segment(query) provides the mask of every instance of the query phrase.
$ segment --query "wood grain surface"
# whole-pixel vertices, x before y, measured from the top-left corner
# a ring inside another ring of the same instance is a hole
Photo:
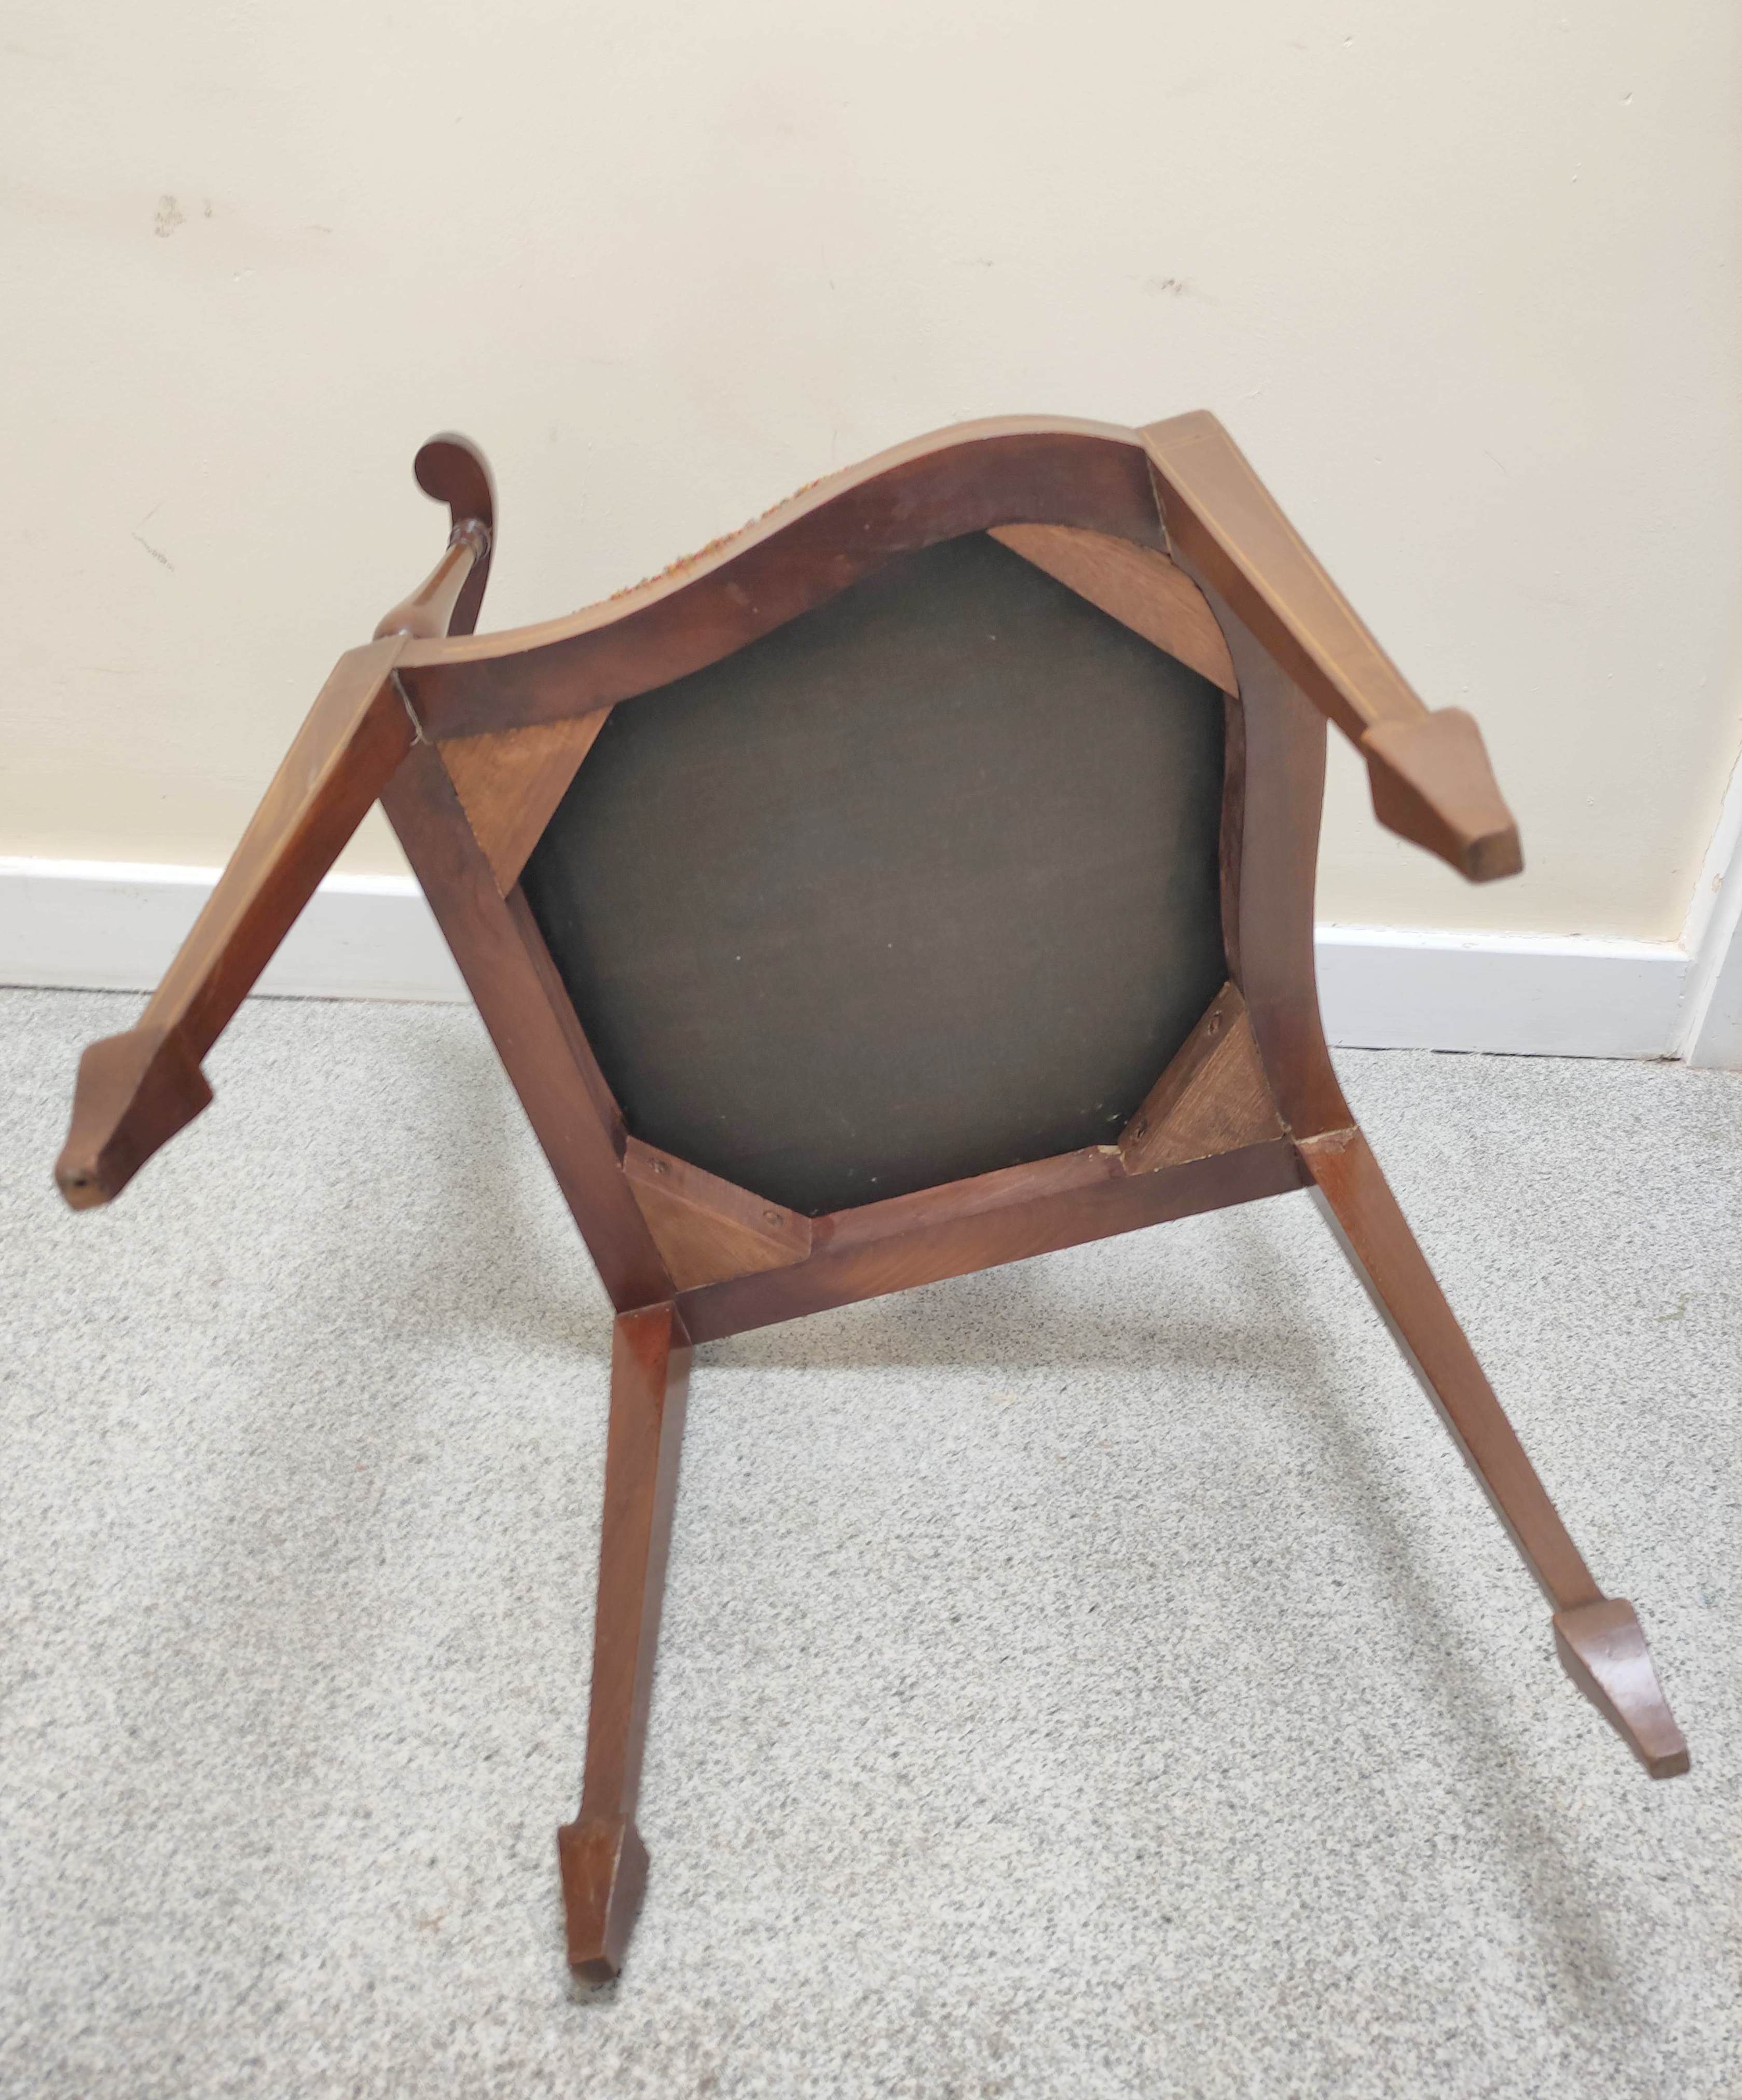
[[[608,716],[608,708],[586,715],[444,741],[438,747],[470,823],[490,865],[499,890],[505,894],[516,885],[531,850],[545,829]]]
[[[1121,1136],[1118,1147],[1127,1172],[1142,1172],[1281,1136],[1284,1132],[1240,990],[1231,982],[1222,990]]]
[[[623,1169],[674,1284],[681,1290],[799,1261],[809,1255],[813,1235],[811,1220],[630,1137],[624,1151]]]
[[[585,1776],[579,1815],[558,1834],[570,1965],[590,1980],[602,1983],[617,1972],[645,1878],[648,1857],[635,1823],[679,1467],[690,1358],[688,1339],[670,1303],[619,1316],[614,1330],[598,1593]]]
[[[1156,549],[1108,535],[1062,526],[1018,525],[992,527],[991,536],[1229,694],[1238,692],[1225,640],[1201,593],[1173,562]]]

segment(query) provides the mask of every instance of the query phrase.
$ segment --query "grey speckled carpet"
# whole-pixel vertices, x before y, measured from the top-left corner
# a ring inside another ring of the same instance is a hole
[[[1690,1778],[1652,1785],[1559,1673],[1545,1606],[1301,1195],[718,1344],[698,1354],[643,1814],[653,1877],[627,1971],[605,1992],[577,1990],[563,1967],[553,1831],[577,1798],[604,1417],[608,1311],[474,1017],[457,1008],[254,1002],[210,1061],[219,1101],[108,1212],[65,1214],[49,1186],[77,1046],[126,1024],[139,1003],[99,995],[0,996],[4,1427],[0,1555],[6,1630],[0,1768],[0,2088],[8,2095],[1141,2096],[1733,2096],[1740,2093],[1742,1080],[1667,1066],[1366,1053],[1339,1061],[1382,1159],[1599,1580],[1636,1600],[1696,1760]]]

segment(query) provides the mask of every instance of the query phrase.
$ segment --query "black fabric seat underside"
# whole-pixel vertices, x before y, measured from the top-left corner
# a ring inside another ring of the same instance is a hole
[[[617,707],[524,870],[524,889],[597,1057],[636,1136],[801,1212],[815,1215],[1114,1139],[1225,979],[1217,871],[1224,735],[1222,697],[1212,686],[993,540],[976,534],[909,556],[718,664]]]

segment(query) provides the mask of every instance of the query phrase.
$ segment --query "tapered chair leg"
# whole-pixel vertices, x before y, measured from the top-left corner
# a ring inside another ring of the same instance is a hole
[[[1633,1606],[1601,1595],[1426,1261],[1363,1134],[1353,1127],[1305,1140],[1299,1149],[1320,1201],[1357,1273],[1453,1434],[1552,1604],[1558,1649],[1572,1679],[1616,1727],[1653,1776],[1665,1778],[1688,1770],[1688,1752],[1659,1684]]]
[[[569,1964],[588,1982],[604,1982],[618,1974],[644,1886],[648,1859],[633,1819],[640,1777],[678,1467],[690,1352],[674,1308],[665,1304],[623,1314],[615,1321],[600,1562],[586,1768],[579,1815],[558,1832]]]

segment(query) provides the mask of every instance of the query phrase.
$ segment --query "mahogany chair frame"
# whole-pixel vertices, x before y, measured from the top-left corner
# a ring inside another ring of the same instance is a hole
[[[200,1063],[371,803],[380,798],[457,960],[617,1311],[590,1711],[581,1811],[559,1835],[571,1964],[595,1980],[619,1970],[647,1870],[635,1815],[692,1344],[1264,1195],[1310,1189],[1548,1599],[1563,1662],[1656,1777],[1688,1767],[1632,1606],[1599,1591],[1476,1360],[1337,1085],[1324,1039],[1313,968],[1313,891],[1329,721],[1362,752],[1379,820],[1479,881],[1516,871],[1519,843],[1470,716],[1425,708],[1302,542],[1217,421],[1197,412],[1141,429],[1027,418],[965,426],[913,443],[823,483],[665,575],[568,618],[482,638],[474,634],[495,533],[493,487],[481,457],[462,439],[434,439],[417,457],[419,483],[451,507],[450,542],[432,576],[337,665],[206,907],[135,1028],[86,1051],[58,1182],[75,1208],[106,1202],[211,1097]],[[812,1219],[653,1149],[626,1127],[520,884],[522,868],[611,709],[727,656],[904,555],[975,532],[993,537],[1222,689],[1227,708],[1220,897],[1229,981],[1114,1145],[1094,1146]]]

